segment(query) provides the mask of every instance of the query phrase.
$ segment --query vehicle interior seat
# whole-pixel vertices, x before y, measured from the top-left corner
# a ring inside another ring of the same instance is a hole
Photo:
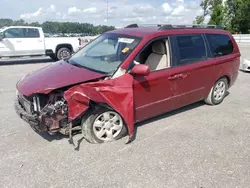
[[[147,59],[145,63],[145,64],[149,66],[151,71],[157,70],[164,69],[168,67],[168,63],[166,47],[165,43],[162,41],[155,41],[152,46],[152,52]]]

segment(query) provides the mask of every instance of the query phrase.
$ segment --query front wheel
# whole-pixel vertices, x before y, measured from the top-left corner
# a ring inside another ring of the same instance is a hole
[[[100,107],[96,110],[85,116],[82,121],[82,128],[83,134],[86,140],[91,143],[101,143],[114,141],[119,139],[123,137],[127,133],[127,129],[122,117],[121,118],[120,114],[112,110]]]
[[[223,102],[223,101],[226,96],[228,88],[228,82],[226,78],[222,78],[218,80],[211,89],[209,94],[207,98],[205,99],[205,103],[206,103],[210,105],[217,105]]]

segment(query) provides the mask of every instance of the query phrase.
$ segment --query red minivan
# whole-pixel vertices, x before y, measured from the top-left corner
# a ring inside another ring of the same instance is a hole
[[[24,76],[17,84],[17,95],[15,103],[16,112],[37,131],[44,131],[50,133],[60,132],[71,136],[72,131],[81,131],[86,140],[92,143],[100,143],[114,141],[128,134],[129,142],[134,136],[134,124],[147,119],[185,106],[200,101],[204,101],[210,105],[218,105],[223,101],[228,90],[236,81],[240,64],[240,51],[234,39],[230,33],[220,28],[208,26],[178,26],[168,25],[140,26],[135,23],[124,28],[107,32],[101,35],[80,50],[71,57],[57,62]]]

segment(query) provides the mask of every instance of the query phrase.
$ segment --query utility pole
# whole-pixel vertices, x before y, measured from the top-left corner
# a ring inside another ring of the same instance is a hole
[[[106,21],[107,19],[107,25],[108,23],[108,0],[107,1],[107,16]]]

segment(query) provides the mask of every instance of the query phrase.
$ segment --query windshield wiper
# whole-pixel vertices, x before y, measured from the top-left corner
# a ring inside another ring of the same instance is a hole
[[[71,60],[70,62],[68,58],[64,60],[66,61],[66,62],[72,65],[83,68],[84,66],[81,65]]]
[[[85,67],[79,64],[75,63],[70,63],[70,64],[81,68],[85,68]]]

